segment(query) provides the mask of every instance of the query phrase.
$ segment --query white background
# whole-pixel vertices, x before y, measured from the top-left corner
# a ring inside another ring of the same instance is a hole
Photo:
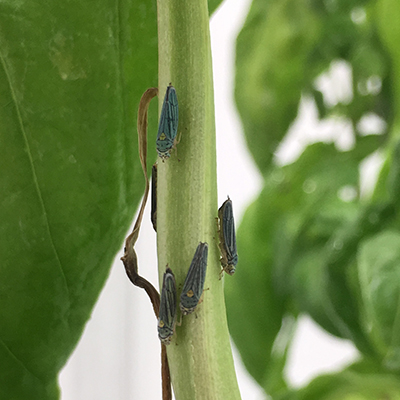
[[[157,336],[156,321],[148,298],[144,291],[135,287],[128,281],[120,258],[122,254],[122,249],[117,255],[108,280],[78,346],[60,375],[61,400],[144,400],[161,399],[160,366],[160,345]],[[235,39],[243,23],[250,5],[249,0],[226,0],[211,19],[211,33],[214,69],[217,141],[219,205],[223,202],[228,194],[234,199],[235,217],[238,225],[247,206],[255,197],[261,188],[261,178],[246,148],[239,119],[233,102],[234,62]],[[336,339],[323,332],[307,317],[302,317],[290,352],[286,376],[294,388],[305,384],[320,373],[339,370],[357,357],[357,352],[350,342]],[[334,140],[339,147],[345,148],[351,145],[351,132],[345,122],[336,120],[327,125],[319,123],[313,106],[304,101],[300,109],[300,115],[290,131],[289,138],[277,153],[277,162],[284,163],[292,161],[310,140]],[[140,273],[158,287],[158,278],[156,270],[156,238],[150,222],[148,206],[144,217],[140,237],[136,246],[139,262]],[[237,373],[242,398],[246,400],[260,400],[266,397],[242,366],[238,353],[234,350]],[[341,100],[351,97],[346,89],[328,88],[328,94]],[[350,79],[348,69],[339,63],[333,73],[340,73],[343,80]],[[320,85],[330,85],[322,79]],[[337,131],[343,132],[339,136],[333,137]]]

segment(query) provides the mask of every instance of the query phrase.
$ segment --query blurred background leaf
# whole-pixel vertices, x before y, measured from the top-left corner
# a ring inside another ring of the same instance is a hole
[[[386,230],[370,238],[363,240],[359,247],[358,260],[358,264],[361,290],[366,314],[366,325],[372,327],[371,335],[375,338],[377,344],[385,355],[384,365],[393,370],[400,370],[400,337],[399,333],[400,325],[400,276],[400,234],[398,231]]]
[[[393,372],[398,370],[398,302],[400,291],[397,278],[400,268],[398,256],[400,161],[400,147],[397,143],[400,95],[399,4],[393,0],[341,0],[320,2],[316,0],[253,0],[247,19],[237,39],[235,96],[249,149],[264,179],[264,186],[259,196],[248,208],[238,230],[239,265],[233,279],[224,279],[230,331],[247,369],[268,394],[277,399],[360,399],[397,398],[399,382]],[[292,390],[285,381],[283,372],[298,314],[308,314],[330,334],[352,341],[363,356],[364,361],[337,374],[318,378],[305,388],[298,391]],[[351,144],[344,150],[337,143],[323,143],[322,135],[303,149],[299,158],[284,166],[275,153],[284,143],[297,117],[302,101],[306,96],[317,111],[321,123],[337,118],[348,123],[351,130]],[[364,192],[365,175],[361,166],[369,156],[380,153],[383,163],[371,195]],[[338,64],[351,73],[348,87],[331,77]],[[331,96],[325,82],[337,86],[336,97]],[[292,321],[291,329],[285,329],[286,321]],[[280,358],[276,358],[277,348],[281,349]]]
[[[274,153],[296,116],[302,94],[312,95],[322,117],[333,115],[349,118],[358,137],[357,124],[365,114],[372,113],[384,119],[389,125],[393,120],[392,88],[390,79],[391,65],[388,54],[377,34],[376,22],[372,17],[376,1],[354,0],[350,1],[284,0],[253,0],[249,14],[237,40],[235,97],[244,128],[248,146],[261,172],[265,173],[270,166]],[[327,100],[323,101],[316,79],[338,60],[347,61],[352,68],[353,90],[352,98],[346,100],[342,103],[330,104]]]
[[[398,376],[381,369],[374,364],[366,360],[362,360],[349,366],[337,374],[323,375],[315,379],[308,385],[297,392],[290,392],[278,399],[283,400],[349,400],[368,400],[387,399],[396,400],[400,399],[400,384]]]

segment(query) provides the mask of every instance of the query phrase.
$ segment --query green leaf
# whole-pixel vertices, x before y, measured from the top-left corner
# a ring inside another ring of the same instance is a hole
[[[268,169],[274,152],[292,122],[296,116],[301,93],[306,81],[307,72],[307,60],[311,51],[318,41],[321,26],[319,20],[307,6],[308,0],[294,0],[274,1],[254,0],[244,26],[237,39],[236,72],[236,83],[235,96],[239,112],[243,122],[247,143],[260,170],[264,172]]]
[[[400,369],[400,341],[399,337],[400,331],[400,235],[399,231],[387,230],[361,242],[358,254],[358,264],[361,288],[366,314],[366,323],[371,329],[371,335],[375,340],[377,344],[386,354],[385,364],[392,369]]]
[[[266,190],[247,210],[238,231],[237,241],[239,252],[239,264],[234,276],[225,278],[225,292],[229,331],[241,355],[243,361],[247,369],[260,385],[264,386],[268,378],[266,374],[271,358],[271,353],[274,342],[281,328],[284,309],[283,299],[275,289],[273,279],[273,249],[272,245],[274,230],[274,217],[264,203]]]
[[[387,146],[388,132],[396,139],[399,134],[399,119],[395,113],[400,91],[399,67],[400,63],[398,17],[400,6],[393,0],[342,0],[325,2],[288,0],[254,0],[246,22],[237,40],[236,79],[235,97],[242,119],[248,146],[265,179],[265,185],[259,197],[249,208],[238,231],[239,265],[235,276],[240,276],[240,282],[226,279],[227,308],[231,333],[249,371],[263,387],[277,397],[286,383],[280,382],[282,367],[274,366],[273,353],[282,323],[290,313],[296,317],[299,312],[309,313],[323,328],[340,337],[351,339],[361,352],[380,363],[387,350],[387,365],[398,368],[398,351],[392,340],[390,350],[377,327],[370,332],[370,319],[365,318],[365,292],[359,279],[358,251],[361,245],[386,229],[399,229],[398,205],[399,155],[392,139]],[[297,162],[283,168],[272,168],[272,155],[294,121],[301,96],[311,94],[315,100],[321,116],[338,115],[351,121],[355,135],[355,149],[340,153],[332,146],[317,144],[306,149]],[[314,80],[338,60],[344,60],[352,70],[352,99],[338,99],[336,106],[328,106]],[[372,199],[359,199],[359,164],[365,157],[378,149],[387,153],[387,157]],[[368,113],[375,113],[387,123],[387,131],[382,135],[362,136],[358,130],[358,121]],[[341,386],[341,378],[337,381],[333,380],[332,387],[310,398],[356,398],[357,394],[352,385],[336,391],[336,385]],[[396,337],[397,318],[396,309],[381,316],[393,330],[392,337]],[[393,282],[387,307],[397,304],[397,287]],[[372,397],[367,390],[365,398],[380,398],[371,386]],[[249,331],[254,335],[256,343],[248,343]]]
[[[400,60],[400,52],[398,44],[400,33],[400,29],[398,24],[398,20],[400,16],[400,6],[398,2],[394,0],[378,0],[376,3],[375,12],[377,23],[377,30],[383,43],[389,52],[392,64],[391,76],[392,80],[390,89],[393,93],[392,103],[398,107],[400,99],[400,80],[399,76]],[[392,133],[397,139],[399,136],[399,118],[398,113],[395,113],[396,129]]]
[[[339,281],[330,282],[328,278],[329,272],[328,256],[332,247],[331,236],[344,222],[357,217],[356,206],[353,202],[345,202],[337,196],[340,188],[353,186],[357,191],[358,175],[358,165],[364,151],[338,152],[333,145],[318,143],[308,147],[297,162],[282,168],[276,168],[270,173],[260,196],[247,210],[238,231],[239,264],[234,279],[226,279],[226,297],[230,331],[248,370],[264,388],[270,388],[269,375],[274,373],[269,367],[271,352],[286,310],[290,310],[287,300],[292,299],[300,310],[309,313],[329,332],[342,337],[350,337],[353,330],[362,337],[356,301],[348,287],[346,270],[340,270]],[[342,297],[338,303],[329,298],[329,284],[333,284],[332,291],[339,289]],[[341,313],[344,308],[350,314],[349,321]],[[248,341],[250,331],[254,340]]]
[[[391,161],[390,166],[390,170],[387,179],[387,190],[392,200],[397,207],[399,206],[400,198],[400,142],[399,140],[395,146],[394,146],[393,150],[389,159]]]
[[[311,93],[314,99],[319,115],[320,119],[324,118],[327,114],[326,106],[325,106],[322,92],[318,90],[314,89],[311,89]]]
[[[0,75],[0,136],[2,153],[0,158],[1,218],[0,315],[0,397],[10,399],[57,399],[56,376],[76,344],[107,276],[111,263],[125,236],[144,186],[137,150],[136,115],[137,105],[143,90],[157,83],[157,41],[155,4],[143,1],[117,3],[102,0],[94,6],[74,0],[64,3],[21,2],[5,1],[0,5]],[[155,126],[156,103],[153,108],[153,131]]]
[[[336,315],[340,317],[339,324],[343,337],[353,340],[360,351],[369,356],[377,357],[377,349],[372,347],[363,320],[364,313],[359,284],[356,274],[356,262],[357,250],[360,242],[378,232],[393,221],[395,217],[395,211],[393,205],[389,204],[373,204],[366,207],[361,207],[356,218],[345,223],[333,233],[330,243],[334,245],[327,253],[325,262],[329,281],[327,292]]]
[[[296,163],[283,168],[285,178],[282,184],[290,188],[290,193],[285,196],[292,199],[290,204],[282,214],[277,235],[275,252],[277,284],[279,292],[285,292],[292,297],[301,311],[309,313],[319,324],[329,332],[340,337],[351,339],[363,351],[371,353],[370,345],[361,324],[357,293],[353,287],[351,278],[355,274],[351,251],[355,254],[357,245],[352,242],[346,243],[346,239],[340,234],[349,226],[357,223],[359,210],[357,199],[358,185],[358,165],[367,147],[361,146],[349,152],[338,152],[333,145],[316,144],[308,147]],[[343,248],[348,250],[346,258],[337,259]],[[351,201],[346,200],[346,191],[356,197]],[[275,202],[283,202],[281,193]],[[278,211],[271,208],[271,214]]]
[[[338,60],[343,60],[347,61],[352,73],[352,99],[336,99],[340,102],[332,108],[331,114],[349,118],[352,122],[355,129],[359,119],[367,113],[372,112],[383,118],[391,126],[393,114],[393,97],[390,58],[377,33],[375,13],[375,2],[366,0],[354,0],[350,1],[327,2],[313,5],[323,27],[321,35],[310,57],[309,67],[312,74],[308,84],[312,85],[318,73],[325,72],[328,66]]]
[[[216,10],[222,2],[222,0],[208,0],[208,7],[209,15],[211,16]]]
[[[278,398],[275,400],[371,400],[384,399],[399,400],[400,383],[397,376],[386,371],[370,361],[362,360],[350,366],[337,374],[323,375],[316,378],[305,387],[296,392],[294,391]]]
[[[380,170],[374,191],[372,201],[377,202],[391,202],[397,208],[399,207],[400,191],[400,141],[392,140],[386,147],[385,154],[385,160]]]
[[[297,319],[287,315],[283,319],[281,328],[274,342],[265,375],[265,379],[262,385],[266,393],[274,397],[279,395],[287,391],[287,384],[285,380],[285,371],[287,358],[291,343],[297,328]]]
[[[307,0],[274,0],[268,1],[254,0],[244,27],[237,38],[236,79],[235,96],[239,112],[241,116],[248,146],[261,172],[265,174],[270,166],[274,152],[296,117],[300,99],[302,94],[310,94],[314,97],[321,117],[333,115],[351,119],[355,130],[360,119],[367,113],[372,112],[385,119],[390,130],[393,118],[393,79],[391,75],[391,61],[377,34],[373,3],[362,0],[330,2],[311,2]],[[353,98],[345,101],[340,98],[338,104],[329,110],[325,105],[319,91],[315,89],[315,80],[338,60],[346,60],[352,69],[353,89]],[[363,15],[360,21],[354,23],[354,12]]]

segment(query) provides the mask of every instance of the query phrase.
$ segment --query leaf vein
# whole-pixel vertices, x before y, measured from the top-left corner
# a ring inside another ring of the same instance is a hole
[[[12,81],[6,61],[0,46],[0,56],[1,64],[5,73],[9,86],[12,99],[15,106],[16,111],[20,128],[27,151],[29,161],[31,168],[33,180],[37,194],[38,195],[46,225],[47,231],[49,236],[52,249],[54,253],[63,278],[68,297],[70,303],[70,293],[69,288],[64,270],[58,253],[54,243],[53,238],[51,231],[47,213],[42,195],[33,161],[33,159],[27,136],[22,119],[20,109],[12,82]]]

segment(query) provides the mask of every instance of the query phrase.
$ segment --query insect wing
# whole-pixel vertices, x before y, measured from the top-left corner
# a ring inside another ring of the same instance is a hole
[[[175,278],[171,270],[172,269],[167,268],[164,274],[163,279],[163,284],[161,294],[160,306],[158,322],[158,335],[161,341],[165,344],[169,344],[174,331],[176,319],[176,287]]]
[[[180,307],[184,316],[194,311],[197,306],[203,291],[205,281],[208,255],[208,243],[200,243],[197,248],[187,274],[180,299]]]
[[[236,238],[234,221],[233,212],[232,202],[229,197],[222,205],[218,211],[219,226],[218,227],[219,237],[220,241],[219,246],[221,253],[221,263],[223,270],[230,275],[234,274],[238,260],[237,250],[236,245]]]
[[[223,205],[222,222],[222,229],[226,247],[227,257],[228,264],[235,266],[237,265],[238,259],[236,243],[236,239],[234,219],[233,212],[232,201],[228,198]]]
[[[178,101],[176,91],[174,87],[170,85],[167,89],[168,99],[167,98],[168,104],[169,106],[167,111],[168,113],[169,124],[170,124],[171,139],[174,140],[177,134],[179,116]],[[169,87],[169,92],[168,90]]]
[[[157,164],[152,165],[152,173],[151,194],[151,221],[154,229],[157,233]]]
[[[170,85],[167,88],[162,108],[159,125],[156,143],[158,154],[163,158],[167,158],[171,155],[169,152],[173,146],[177,133],[179,112],[178,109],[178,102],[175,88]]]

